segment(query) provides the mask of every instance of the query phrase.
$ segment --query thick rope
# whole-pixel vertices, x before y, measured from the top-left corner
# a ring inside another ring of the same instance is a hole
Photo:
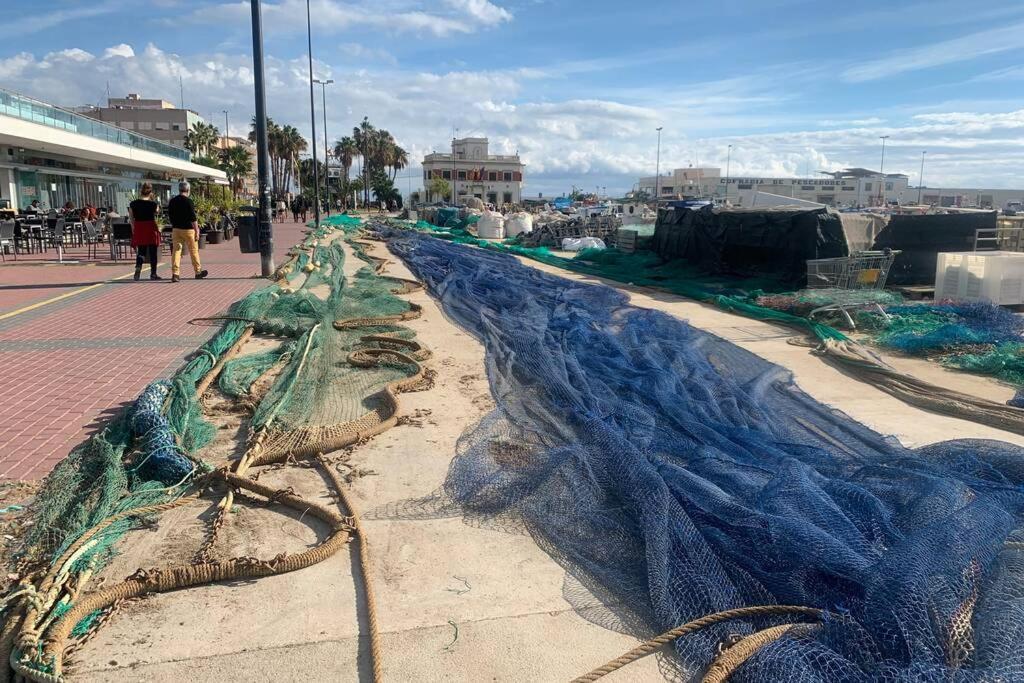
[[[734,645],[723,651],[710,666],[702,679],[701,683],[726,683],[735,671],[746,661],[763,647],[781,638],[788,633],[799,633],[816,627],[816,625],[800,624],[784,624],[756,632],[744,638]]]
[[[631,650],[582,676],[574,679],[572,683],[590,683],[654,652],[683,636],[725,621],[761,616],[770,616],[788,614],[797,614],[821,620],[827,613],[821,609],[799,606],[775,605],[765,605],[739,608],[724,611],[705,616],[668,631],[639,645]]]
[[[281,554],[269,560],[246,557],[238,557],[227,560],[193,565],[180,565],[147,571],[141,570],[132,577],[118,584],[102,589],[79,600],[54,624],[44,641],[43,650],[44,661],[50,662],[55,676],[60,678],[63,662],[63,655],[72,629],[84,618],[94,611],[104,609],[117,601],[153,593],[169,591],[222,581],[255,578],[292,572],[320,562],[333,555],[348,542],[350,525],[341,515],[319,504],[300,497],[286,490],[282,491],[234,473],[219,471],[210,476],[221,478],[231,486],[247,490],[324,521],[331,527],[331,534],[324,542],[313,548],[294,555]]]
[[[352,500],[347,494],[344,486],[335,469],[329,466],[322,454],[317,454],[317,459],[329,478],[338,495],[340,503],[349,516],[358,544],[360,569],[363,579],[366,602],[369,636],[374,683],[383,683],[382,667],[383,659],[378,624],[375,594],[370,568],[368,542],[360,520],[360,516]]]
[[[196,394],[197,398],[202,397],[210,385],[220,373],[227,362],[239,353],[244,344],[249,340],[253,333],[253,326],[246,327],[234,344],[225,352],[196,387]]]

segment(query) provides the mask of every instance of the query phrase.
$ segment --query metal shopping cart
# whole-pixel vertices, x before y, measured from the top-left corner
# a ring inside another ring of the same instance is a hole
[[[867,251],[855,252],[847,257],[807,260],[807,287],[811,289],[822,288],[845,289],[883,289],[894,259],[900,252],[887,249],[883,251]]]
[[[850,314],[851,310],[862,308],[872,308],[885,318],[889,317],[877,302],[865,297],[858,301],[857,291],[875,291],[883,289],[894,260],[900,251],[886,249],[882,251],[865,251],[855,252],[847,257],[807,260],[807,288],[842,290],[835,302],[812,310],[809,315],[812,319],[818,314],[839,312],[851,330],[856,328],[855,324]]]

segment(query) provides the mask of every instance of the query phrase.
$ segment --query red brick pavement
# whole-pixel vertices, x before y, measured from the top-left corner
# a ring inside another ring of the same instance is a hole
[[[183,264],[183,282],[170,284],[168,264],[159,269],[169,279],[162,282],[111,280],[132,270],[104,266],[0,265],[0,315],[99,282],[100,286],[0,321],[0,478],[33,479],[43,476],[102,420],[135,397],[150,381],[171,375],[185,357],[214,332],[216,328],[186,324],[191,318],[216,315],[266,281],[255,277],[259,271],[259,255],[240,254],[236,240],[219,245],[210,245],[201,252],[204,267],[211,271],[208,280],[192,280],[187,255]],[[275,224],[276,261],[301,238],[301,224]]]

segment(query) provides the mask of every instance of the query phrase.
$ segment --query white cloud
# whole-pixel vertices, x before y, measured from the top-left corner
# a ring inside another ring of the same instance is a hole
[[[486,0],[445,0],[446,4],[453,8],[466,14],[475,20],[486,26],[495,25],[512,20],[512,15],[509,11]]]
[[[971,60],[984,56],[1024,48],[1024,23],[1016,23],[918,47],[894,51],[887,56],[848,67],[842,74],[842,78],[849,82],[861,82],[881,79],[908,72]]]
[[[135,55],[134,49],[128,44],[121,43],[121,44],[109,47],[104,52],[104,58],[120,57],[129,58],[134,57]]]
[[[698,164],[725,167],[730,143],[732,175],[796,175],[851,166],[878,167],[880,152],[878,135],[889,135],[885,169],[917,177],[921,150],[928,150],[926,176],[930,185],[1008,187],[1024,185],[1024,110],[996,110],[993,106],[963,102],[933,110],[830,121],[785,119],[775,105],[790,102],[771,79],[757,87],[759,77],[722,84],[695,84],[675,91],[618,89],[611,95],[543,99],[532,94],[548,75],[535,69],[460,70],[444,73],[408,70],[382,62],[354,69],[330,63],[315,63],[315,74],[339,81],[327,91],[327,130],[332,143],[367,115],[374,124],[389,129],[408,151],[413,165],[401,174],[415,177],[398,183],[405,192],[410,181],[417,188],[418,161],[426,152],[447,149],[454,125],[461,135],[487,135],[494,153],[521,153],[527,165],[527,193],[565,191],[572,184],[592,188],[596,183],[618,192],[628,190],[640,175],[652,175],[655,164],[656,126],[664,125],[661,154],[662,169]],[[247,132],[253,109],[251,57],[241,51],[179,56],[150,44],[143,48],[117,45],[99,54],[118,53],[116,58],[95,58],[85,50],[71,49],[36,57],[25,52],[0,60],[0,76],[5,86],[65,106],[100,102],[105,98],[107,81],[116,96],[132,92],[177,102],[179,73],[184,85],[186,105],[220,126],[224,108],[230,112],[232,135]],[[309,132],[308,64],[304,55],[287,61],[268,54],[266,62],[268,113],[276,120]],[[752,134],[724,136],[722,130],[746,130]],[[355,54],[372,46],[341,47]]]
[[[14,36],[22,36],[48,30],[65,23],[105,15],[123,9],[116,0],[107,0],[102,2],[88,3],[83,6],[70,9],[56,9],[48,8],[44,11],[33,12],[31,18],[25,17],[20,19],[15,16],[5,16],[6,20],[0,23],[0,38],[10,38]]]
[[[373,29],[385,34],[411,33],[441,37],[472,33],[478,28],[486,28],[511,19],[513,15],[486,0],[445,0],[452,11],[443,13],[420,8],[421,3],[401,2],[392,6],[388,2],[364,3],[335,0],[311,0],[310,10],[315,22],[314,32],[340,33],[355,28]],[[265,31],[298,33],[306,30],[306,0],[280,0],[276,2],[263,2],[262,9]],[[208,5],[194,9],[188,18],[195,23],[209,24],[249,22],[251,9],[248,0]]]

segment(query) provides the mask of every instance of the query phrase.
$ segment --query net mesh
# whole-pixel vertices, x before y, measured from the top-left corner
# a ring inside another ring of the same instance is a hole
[[[821,608],[831,614],[819,629],[791,633],[757,651],[731,676],[733,681],[937,680],[975,681],[1020,680],[1024,675],[1024,595],[1021,591],[1024,454],[1018,446],[965,439],[910,450],[806,396],[785,370],[668,315],[630,306],[622,293],[606,287],[567,281],[524,266],[507,256],[406,232],[392,237],[391,246],[441,303],[445,314],[480,340],[497,409],[462,437],[444,486],[445,494],[472,519],[515,521],[564,567],[603,588],[657,633],[711,613],[747,605],[790,604]],[[687,677],[708,667],[720,642],[773,625],[765,619],[724,623],[678,640],[674,647]]]

